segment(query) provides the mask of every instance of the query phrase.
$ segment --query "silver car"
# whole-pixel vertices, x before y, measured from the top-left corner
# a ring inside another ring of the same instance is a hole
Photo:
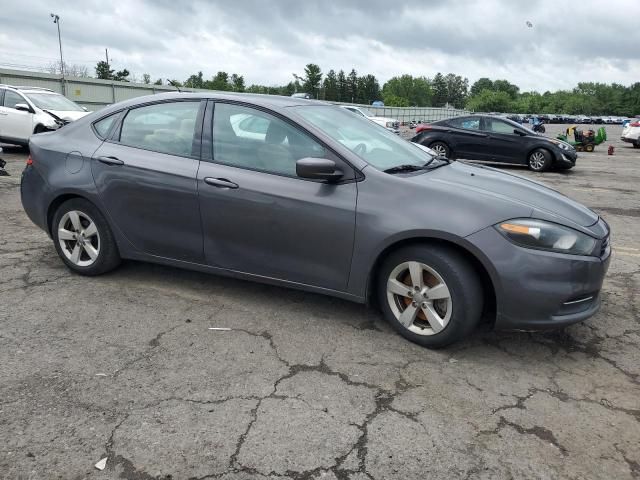
[[[358,302],[375,302],[396,331],[410,340],[428,347],[443,347],[469,334],[484,316],[501,329],[541,329],[561,327],[591,317],[599,308],[601,286],[610,260],[609,226],[591,210],[537,183],[489,168],[469,165],[432,155],[429,151],[337,106],[296,98],[240,94],[172,93],[127,100],[80,119],[57,131],[31,137],[31,155],[22,177],[21,200],[30,219],[49,234],[61,259],[74,273],[96,275],[114,269],[122,259],[135,259],[280,285],[331,295]]]

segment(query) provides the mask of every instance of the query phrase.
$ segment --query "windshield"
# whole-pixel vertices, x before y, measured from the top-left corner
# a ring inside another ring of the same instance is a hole
[[[26,95],[37,107],[45,110],[64,111],[84,111],[80,106],[60,94],[50,93],[30,93]]]
[[[374,167],[380,170],[385,170],[402,165],[409,165],[422,166],[433,158],[430,154],[405,140],[363,117],[355,115],[343,108],[328,106],[303,106],[293,107],[301,117],[350,150]]]

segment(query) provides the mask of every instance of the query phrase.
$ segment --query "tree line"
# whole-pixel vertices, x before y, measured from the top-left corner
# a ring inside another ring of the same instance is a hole
[[[153,84],[160,85],[166,84],[181,87],[290,96],[294,93],[306,93],[319,100],[365,104],[382,100],[386,106],[412,107],[442,107],[463,108],[480,112],[525,113],[550,113],[629,116],[640,113],[640,81],[628,86],[615,83],[610,84],[590,82],[582,82],[570,90],[546,91],[542,93],[535,91],[522,92],[518,86],[502,79],[481,78],[470,86],[468,79],[453,73],[438,73],[431,78],[405,74],[391,78],[381,86],[377,78],[372,73],[360,74],[353,68],[348,74],[343,70],[330,69],[325,74],[317,64],[306,64],[302,75],[293,74],[293,79],[285,85],[273,86],[254,84],[246,86],[243,75],[221,71],[206,79],[202,71],[190,75],[185,81],[156,79]],[[95,66],[97,78],[131,81],[130,72],[126,69],[115,72],[104,60]],[[150,74],[143,74],[142,83],[151,84]]]

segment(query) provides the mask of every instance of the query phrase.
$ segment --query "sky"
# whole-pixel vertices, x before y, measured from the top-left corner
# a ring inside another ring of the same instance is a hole
[[[207,79],[220,70],[244,75],[245,84],[281,85],[293,80],[293,74],[303,75],[306,63],[317,63],[323,71],[355,68],[359,74],[374,74],[381,83],[399,74],[432,77],[438,72],[459,74],[473,82],[482,77],[507,79],[525,91],[569,89],[581,81],[614,82],[626,85],[640,81],[640,55],[638,25],[640,17],[640,0],[408,0],[225,0],[157,0],[97,1],[3,0],[0,15],[0,68],[32,69],[45,67],[59,59],[57,31],[49,13],[59,14],[65,63],[85,65],[93,76],[96,62],[103,59],[107,47],[113,69],[126,68],[140,79],[144,72],[155,78],[184,80],[201,69]]]

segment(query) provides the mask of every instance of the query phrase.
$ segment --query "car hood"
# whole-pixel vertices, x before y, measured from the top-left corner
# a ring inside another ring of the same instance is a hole
[[[410,177],[417,181],[442,184],[451,189],[464,189],[480,196],[492,197],[503,202],[508,201],[531,209],[530,216],[551,221],[573,227],[589,227],[595,224],[599,218],[597,214],[581,204],[537,182],[529,180],[520,176],[483,166],[471,165],[459,162],[454,162],[447,166],[439,168],[429,173]]]
[[[79,111],[71,111],[49,110],[45,110],[56,116],[63,120],[68,121],[74,121],[85,116],[91,112]]]
[[[377,121],[392,122],[398,122],[398,120],[392,118],[375,116],[370,118]]]

